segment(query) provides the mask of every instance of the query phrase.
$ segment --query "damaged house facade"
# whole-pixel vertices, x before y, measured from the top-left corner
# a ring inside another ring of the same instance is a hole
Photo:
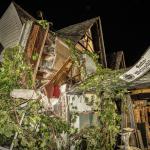
[[[19,6],[13,2],[10,5],[6,11],[3,15],[0,20],[0,42],[4,49],[18,45],[20,45],[23,49],[26,54],[28,61],[32,66],[33,70],[33,80],[35,88],[36,89],[40,90],[40,94],[44,97],[45,105],[46,109],[54,109],[57,114],[63,118],[68,121],[68,112],[69,114],[68,108],[71,107],[71,99],[76,98],[75,107],[76,107],[77,102],[80,107],[77,107],[77,111],[81,114],[77,120],[74,125],[77,129],[86,126],[90,126],[91,122],[88,116],[91,114],[91,108],[87,106],[82,95],[77,100],[78,95],[75,94],[71,95],[66,94],[66,91],[74,84],[84,80],[78,68],[72,66],[71,52],[70,48],[66,42],[66,40],[71,41],[72,45],[75,46],[79,53],[86,50],[92,53],[95,52],[100,56],[100,63],[104,66],[102,67],[107,67],[106,57],[101,25],[100,19],[99,17],[88,20],[84,22],[73,25],[57,31],[55,33],[49,30],[49,25],[45,28],[36,22],[37,21],[24,10]],[[94,73],[96,71],[96,67],[94,63],[91,58],[87,56],[83,56],[86,61],[87,72],[90,74]],[[10,95],[19,98],[26,98],[30,95],[34,95],[30,90],[29,94],[27,90],[14,90]],[[2,54],[1,52],[1,61],[3,61]],[[68,101],[67,97],[70,97],[70,101]],[[84,122],[83,118],[87,117]]]
[[[70,90],[72,86],[81,82],[86,78],[82,76],[78,67],[73,66],[73,63],[71,49],[67,43],[67,41],[71,42],[71,45],[77,49],[79,54],[86,50],[90,53],[96,53],[99,57],[99,62],[103,68],[110,68],[115,70],[122,69],[126,69],[125,60],[123,51],[117,52],[106,57],[104,42],[100,17],[93,18],[80,23],[79,23],[66,27],[55,32],[51,31],[49,25],[44,28],[39,24],[37,23],[36,19],[29,14],[14,2],[12,2],[0,19],[0,37],[1,51],[6,48],[15,46],[19,44],[27,55],[28,61],[32,66],[33,72],[33,81],[35,89],[38,89],[43,96],[45,101],[45,108],[52,108],[56,113],[67,121],[69,120],[69,112],[74,111],[73,107],[76,107],[76,110],[79,114],[73,127],[80,129],[97,123],[97,119],[96,114],[93,113],[91,107],[86,104],[85,101],[86,97],[91,98],[97,95],[90,93],[77,93]],[[148,71],[137,80],[131,82],[133,83],[131,87],[129,87],[131,102],[133,107],[128,110],[132,112],[132,116],[124,116],[122,128],[127,128],[131,123],[131,128],[138,129],[134,136],[134,139],[131,144],[144,150],[149,148],[150,144],[150,111],[149,100],[150,86],[149,73]],[[92,59],[86,54],[81,56],[81,60],[84,60],[84,66],[88,75],[94,74],[96,70],[96,66]],[[137,94],[142,93],[146,91],[147,95],[143,98],[137,97]],[[145,84],[142,80],[146,77]],[[2,52],[1,54],[0,61],[2,61]],[[141,81],[143,86],[141,88]]]

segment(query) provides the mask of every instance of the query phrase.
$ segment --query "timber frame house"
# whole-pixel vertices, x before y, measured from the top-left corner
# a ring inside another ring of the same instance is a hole
[[[59,86],[65,83],[70,86],[80,82],[82,79],[79,69],[72,66],[72,62],[70,48],[65,41],[69,39],[73,44],[79,52],[86,51],[99,55],[99,63],[102,64],[103,68],[120,69],[126,69],[124,54],[122,50],[106,57],[104,42],[101,23],[100,17],[93,18],[80,23],[75,24],[64,28],[59,30],[54,33],[53,31],[49,30],[49,25],[44,29],[41,25],[37,23],[36,19],[29,14],[19,6],[16,3],[12,2],[4,14],[0,19],[0,50],[8,47],[12,47],[18,44],[22,46],[27,57],[29,64],[31,64],[33,68],[33,78],[35,89],[40,89],[48,98],[52,98],[53,94],[50,92],[54,87]],[[138,131],[138,136],[142,137],[137,140],[137,138],[133,144],[139,147],[143,150],[149,148],[150,144],[150,82],[150,72],[149,72],[137,80],[135,80],[129,88],[131,98],[132,98],[133,107],[132,111],[135,119],[133,120]],[[127,121],[124,127],[128,126],[128,124],[132,122],[127,119]]]
[[[83,22],[66,27],[57,31],[56,30],[56,34],[60,37],[64,39],[70,39],[76,47],[78,49],[82,51],[82,50],[86,50],[97,53],[100,57],[100,61],[99,62],[104,66],[102,67],[107,67],[107,63],[106,58],[105,49],[103,37],[102,28],[101,24],[100,17],[96,17],[96,18],[91,19]]]

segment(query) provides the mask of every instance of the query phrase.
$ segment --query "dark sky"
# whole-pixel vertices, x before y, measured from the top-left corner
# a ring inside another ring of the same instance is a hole
[[[22,7],[32,15],[37,18],[36,12],[39,10],[42,10],[46,19],[53,22],[53,28],[56,30],[72,24],[80,22],[89,19],[93,17],[99,16],[101,17],[104,39],[106,49],[106,53],[112,52],[114,51],[123,50],[125,54],[126,61],[128,66],[134,64],[140,57],[144,53],[146,49],[150,44],[150,13],[148,0],[67,0],[69,1],[63,0],[16,0],[14,1]],[[2,14],[4,10],[9,6],[10,0],[0,0],[0,13]]]

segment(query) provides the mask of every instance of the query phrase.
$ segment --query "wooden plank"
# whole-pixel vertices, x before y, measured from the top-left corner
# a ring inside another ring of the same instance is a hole
[[[130,127],[136,130],[137,129],[137,125],[135,121],[135,118],[133,110],[134,110],[133,107],[133,102],[130,96],[131,95],[127,95],[126,100],[128,107],[128,111],[129,115],[128,113],[129,124],[127,124],[131,126]],[[140,146],[139,145],[138,135],[136,131],[134,134],[134,139],[133,137],[132,142],[136,143],[136,147]]]
[[[62,70],[66,70],[65,69],[69,62],[70,63],[71,62],[71,58],[69,56],[68,58],[64,64],[62,66],[54,75],[48,82],[40,87],[41,88],[42,88],[50,84],[54,83],[59,75],[60,74],[62,74],[60,73],[64,71]]]
[[[58,81],[61,77],[61,75],[65,73],[68,69],[67,68],[69,63],[71,63],[71,61],[70,56],[66,61],[64,65],[62,67],[54,76],[51,80],[52,81],[53,79],[53,82],[58,82]]]
[[[35,81],[38,69],[41,59],[41,58],[43,51],[46,39],[49,29],[49,24],[47,28],[46,29],[46,30],[44,34],[43,41],[41,42],[41,46],[39,48],[39,54],[37,62],[33,73],[33,86],[35,83]]]
[[[56,84],[59,84],[65,80],[66,81],[65,79],[68,74],[70,70],[70,68],[72,63],[70,63],[70,66],[68,62],[69,67],[68,65],[63,72],[59,75],[55,81]]]
[[[147,88],[143,89],[131,90],[131,95],[143,93],[150,93],[150,88]]]
[[[39,25],[33,25],[33,28],[29,36],[26,47],[27,56],[30,60],[34,49],[34,48],[36,40],[40,27]]]
[[[145,122],[149,123],[148,122],[148,114],[147,107],[144,107],[145,120]]]
[[[127,102],[129,115],[131,126],[131,128],[136,129],[135,118],[134,119],[133,107],[133,103],[131,98],[130,95],[127,95]]]
[[[140,123],[141,122],[140,111],[139,109],[134,109],[134,113],[135,121],[136,123]]]
[[[141,109],[141,118],[142,122],[146,122],[145,119],[145,112],[143,106]]]

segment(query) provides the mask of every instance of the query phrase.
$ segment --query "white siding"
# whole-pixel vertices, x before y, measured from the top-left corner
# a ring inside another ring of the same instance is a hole
[[[22,24],[20,20],[14,5],[12,2],[10,5],[3,15],[0,20],[0,40],[1,44],[5,47],[3,48],[11,47],[15,46],[17,44],[19,40],[22,27]]]

